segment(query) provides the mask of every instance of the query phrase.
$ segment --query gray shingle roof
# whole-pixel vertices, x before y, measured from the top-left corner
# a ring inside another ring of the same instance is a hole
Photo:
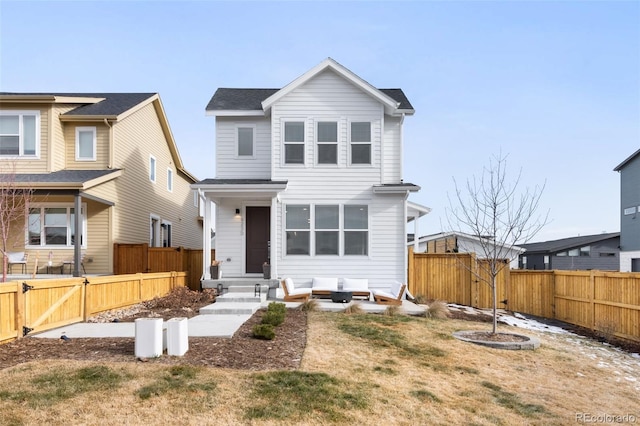
[[[105,98],[104,100],[94,104],[79,105],[78,107],[62,115],[71,116],[99,116],[103,115],[107,116],[114,115],[118,115],[128,110],[147,99],[157,94],[155,93],[62,93],[58,92],[46,93],[27,93],[5,92],[0,92],[0,95],[7,96],[13,95],[24,96],[44,96],[48,95],[52,96],[71,97]]]
[[[246,111],[257,110],[262,111],[262,102],[269,97],[281,89],[252,88],[218,88],[206,107],[206,111],[216,111],[225,110]],[[401,89],[377,89],[401,104],[399,109],[414,109]]]
[[[0,179],[5,180],[12,180],[18,183],[48,183],[52,184],[69,183],[83,183],[118,171],[121,169],[112,169],[108,170],[62,170],[50,173],[38,174],[22,174],[8,175],[4,174],[0,175]]]
[[[624,161],[614,168],[614,171],[619,171],[623,168],[636,157],[639,155],[640,155],[640,149],[639,149],[628,157]]]
[[[573,237],[549,241],[535,243],[519,244],[519,247],[524,248],[528,252],[552,253],[573,248],[577,248],[620,236],[620,232],[616,232],[614,233],[607,233],[592,235]]]

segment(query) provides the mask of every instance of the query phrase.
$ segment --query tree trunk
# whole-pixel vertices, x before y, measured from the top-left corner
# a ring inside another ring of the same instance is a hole
[[[497,331],[497,294],[496,275],[492,270],[492,278],[491,276],[492,284],[493,308],[493,327],[492,332],[494,335]]]

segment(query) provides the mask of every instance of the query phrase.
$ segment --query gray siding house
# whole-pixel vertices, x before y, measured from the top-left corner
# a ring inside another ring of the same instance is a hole
[[[533,270],[610,270],[617,271],[619,267],[620,246],[620,232],[574,237],[537,243],[521,244],[520,247],[527,250],[519,256],[519,268]]]
[[[620,197],[621,201],[620,212],[620,224],[621,228],[620,247],[620,271],[627,272],[640,272],[640,149],[639,149],[617,166],[614,170],[620,173]]]

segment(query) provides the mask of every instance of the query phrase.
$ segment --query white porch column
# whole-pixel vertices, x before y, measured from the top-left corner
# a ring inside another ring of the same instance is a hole
[[[211,279],[210,273],[211,257],[211,217],[212,213],[211,208],[211,201],[199,190],[200,199],[204,204],[203,242],[203,268],[202,279]]]
[[[278,250],[277,241],[277,219],[278,197],[276,194],[271,200],[270,228],[270,249],[269,256],[270,260],[271,276],[273,278],[278,278],[277,257]]]

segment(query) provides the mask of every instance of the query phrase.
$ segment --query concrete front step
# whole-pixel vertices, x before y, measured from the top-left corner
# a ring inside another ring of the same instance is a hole
[[[216,302],[221,303],[261,303],[267,299],[267,295],[266,291],[262,292],[258,295],[253,294],[248,292],[236,292],[234,287],[233,292],[225,293],[220,296],[216,297]]]
[[[204,307],[199,310],[199,315],[253,315],[261,306],[261,302],[251,303],[245,303],[229,302],[227,303],[214,303]]]

